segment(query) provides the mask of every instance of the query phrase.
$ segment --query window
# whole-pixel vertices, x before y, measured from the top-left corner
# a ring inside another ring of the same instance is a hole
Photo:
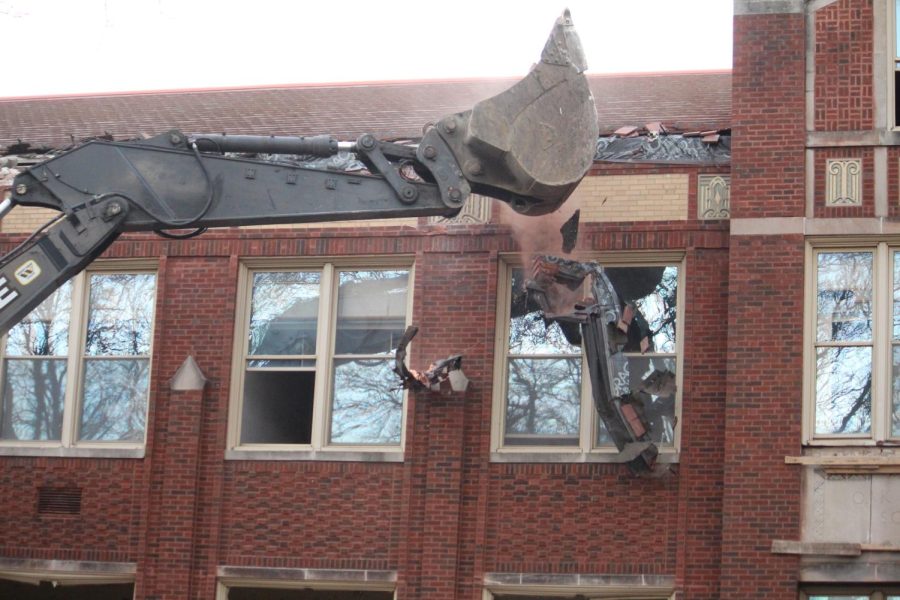
[[[806,442],[867,443],[900,438],[900,246],[879,243],[866,247],[811,248],[808,262],[810,266],[809,295],[816,302],[807,322],[807,395]]]
[[[811,587],[800,593],[801,600],[900,600],[900,588],[893,587],[887,588],[875,585],[865,586],[833,586]]]
[[[538,308],[525,294],[525,270],[517,265],[504,263],[501,269],[501,283],[498,304],[498,323],[503,325],[498,332],[494,412],[493,448],[514,460],[515,453],[540,451],[593,453],[597,458],[617,452],[594,408],[581,347],[569,343],[565,331],[555,322],[547,326]],[[680,411],[680,322],[681,256],[659,256],[658,261],[626,256],[603,257],[599,259],[624,305],[632,306],[639,318],[645,319],[650,333],[642,353],[639,340],[629,341],[625,348],[625,365],[618,383],[635,391],[642,388],[650,394],[644,412],[651,426],[651,436],[662,450],[677,450],[677,417]],[[588,296],[586,286],[580,296]]]
[[[241,362],[235,368],[231,448],[246,450],[271,450],[374,449],[398,450],[402,442],[405,397],[392,370],[396,345],[407,325],[411,268],[394,265],[357,266],[332,263],[290,268],[251,263],[242,269],[243,319],[239,319],[236,354]]]
[[[141,448],[145,440],[150,372],[150,357],[155,301],[156,274],[144,269],[121,271],[99,266],[94,270],[80,275],[66,283],[7,333],[2,340],[2,401],[0,405],[0,447],[27,445],[33,447]]]
[[[892,38],[893,42],[893,62],[892,60],[893,70],[894,110],[893,121],[894,127],[900,127],[900,29],[897,25],[900,20],[900,0],[894,0],[893,13],[892,12],[893,34]]]

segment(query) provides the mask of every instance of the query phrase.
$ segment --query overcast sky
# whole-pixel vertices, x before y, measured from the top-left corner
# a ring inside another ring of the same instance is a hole
[[[280,84],[514,76],[523,76],[537,59],[556,17],[568,6],[584,46],[591,73],[723,69],[731,68],[731,0],[475,0],[386,2],[382,0],[257,0],[237,2],[226,0],[0,0],[0,35],[7,59],[0,97]]]

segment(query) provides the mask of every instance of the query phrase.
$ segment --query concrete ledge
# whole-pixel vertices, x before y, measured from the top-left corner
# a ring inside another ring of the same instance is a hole
[[[287,582],[356,583],[391,584],[387,586],[392,589],[397,580],[397,572],[392,570],[370,570],[324,569],[278,568],[233,566],[219,566],[216,573],[219,578],[234,580],[274,581]]]
[[[644,595],[653,592],[670,593],[674,587],[675,577],[670,575],[619,575],[597,574],[556,574],[534,573],[485,573],[483,581],[485,586],[495,591],[535,591],[546,589],[572,588],[572,592],[584,593],[610,591],[618,589],[625,591],[637,591]]]
[[[734,0],[734,15],[737,16],[763,14],[783,14],[804,13],[804,0]]]
[[[837,557],[821,558],[802,557],[799,572],[799,581],[806,583],[839,583],[844,584],[848,582],[861,583],[896,583],[900,578],[900,561],[898,557],[899,553],[880,553],[874,556],[863,554],[863,556],[842,558]]]
[[[145,448],[115,448],[43,447],[22,445],[20,446],[0,446],[0,456],[31,457],[87,458],[107,458],[140,459],[145,458]]]
[[[387,462],[400,463],[404,461],[404,455],[402,451],[365,451],[361,450],[319,451],[287,450],[283,451],[269,450],[250,450],[232,449],[225,452],[225,460],[239,460],[288,461],[313,461],[362,462]]]
[[[495,463],[595,463],[624,464],[618,454],[610,452],[606,453],[596,452],[591,453],[577,452],[521,452],[511,451],[501,452],[495,451],[490,454],[490,462]],[[662,464],[677,464],[679,460],[679,454],[671,449],[661,449],[656,462]]]
[[[0,578],[37,585],[42,581],[51,581],[61,585],[74,585],[79,584],[92,585],[130,583],[134,582],[138,566],[134,563],[28,559],[0,558]]]
[[[832,543],[822,542],[805,542],[789,540],[773,540],[771,550],[772,554],[809,555],[848,556],[858,556],[862,554],[861,545],[857,543],[844,543],[836,542]]]

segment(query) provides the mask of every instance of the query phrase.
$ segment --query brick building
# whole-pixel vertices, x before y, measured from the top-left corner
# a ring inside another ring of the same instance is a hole
[[[651,278],[654,285],[633,297],[655,331],[648,352],[627,355],[632,373],[664,368],[674,374],[678,388],[652,396],[662,469],[658,477],[634,478],[615,458],[581,378],[581,351],[553,334],[520,300],[522,254],[559,247],[496,203],[475,198],[456,221],[415,219],[215,230],[185,242],[129,233],[4,341],[0,422],[0,598],[496,599],[573,598],[887,598],[900,596],[900,491],[897,476],[896,325],[900,198],[895,99],[895,6],[887,0],[736,0],[733,72],[591,77],[602,132],[596,162],[560,216],[544,220],[551,233],[577,206],[583,215],[576,255],[599,261],[625,279]],[[349,140],[366,131],[384,139],[415,139],[424,125],[498,91],[510,83],[461,81],[0,100],[0,141],[26,164],[32,155],[95,134],[122,138],[167,130],[336,135]],[[460,352],[470,385],[465,392],[396,392],[387,387],[391,343],[409,322],[421,327],[408,359],[414,367]],[[48,217],[41,211],[17,208],[3,220],[0,240],[6,252]]]

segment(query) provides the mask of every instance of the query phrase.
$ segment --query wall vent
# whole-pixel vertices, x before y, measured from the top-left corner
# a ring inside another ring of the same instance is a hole
[[[38,505],[37,510],[38,514],[49,514],[72,515],[80,514],[81,510],[82,492],[81,488],[73,487],[38,487]]]

